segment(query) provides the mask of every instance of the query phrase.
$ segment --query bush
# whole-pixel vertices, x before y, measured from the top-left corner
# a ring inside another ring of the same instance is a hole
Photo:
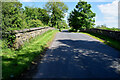
[[[68,30],[70,31],[68,32],[77,32],[77,30],[72,28]]]
[[[43,23],[39,20],[29,20],[28,22],[28,26],[32,28],[33,27],[38,27],[43,26]]]
[[[25,70],[27,70],[30,66],[32,62],[36,57],[41,55],[42,57],[41,53],[45,50],[45,48],[49,46],[48,42],[49,44],[53,39],[57,31],[55,30],[50,30],[46,32],[39,36],[38,36],[30,41],[30,43],[25,43],[23,47],[19,50],[12,50],[8,48],[2,49],[2,64],[3,68],[2,70],[3,76],[2,74],[3,80],[12,80],[11,77],[12,74],[13,76],[13,78],[18,78],[21,73]],[[4,43],[1,40],[0,41],[0,42]]]

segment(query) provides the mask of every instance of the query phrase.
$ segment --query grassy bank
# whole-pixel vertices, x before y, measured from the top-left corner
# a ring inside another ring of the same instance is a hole
[[[3,79],[9,79],[11,77],[16,77],[20,75],[23,71],[29,67],[32,62],[37,56],[41,55],[41,54],[45,49],[45,48],[49,46],[49,44],[53,39],[55,35],[58,32],[55,30],[50,30],[48,31],[43,34],[39,36],[38,36],[32,40],[31,39],[29,43],[25,43],[25,45],[20,50],[16,51],[6,48],[7,49],[2,49],[2,73]]]
[[[97,39],[105,44],[106,44],[120,51],[120,42],[111,38],[106,36],[93,33],[83,32],[79,32],[82,33],[83,33],[92,37],[96,39]]]

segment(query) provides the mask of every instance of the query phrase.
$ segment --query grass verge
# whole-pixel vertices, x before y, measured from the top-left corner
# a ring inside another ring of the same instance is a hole
[[[29,43],[25,43],[25,45],[20,50],[16,51],[6,48],[7,49],[2,49],[2,75],[3,73],[2,77],[3,79],[7,79],[7,80],[11,78],[17,77],[18,76],[25,70],[29,67],[32,62],[37,56],[41,55],[41,54],[45,49],[45,48],[49,46],[48,42],[49,44],[53,39],[55,35],[58,32],[55,30],[50,30],[41,35],[31,40],[30,41]]]
[[[97,39],[105,44],[110,46],[120,51],[120,42],[111,38],[106,36],[93,33],[87,32],[79,32],[87,35],[88,35],[96,39]]]

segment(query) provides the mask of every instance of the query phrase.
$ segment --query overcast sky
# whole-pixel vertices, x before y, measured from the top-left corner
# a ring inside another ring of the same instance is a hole
[[[113,27],[118,28],[118,0],[86,0],[88,3],[92,5],[92,11],[96,13],[96,18],[95,16],[96,22],[95,21],[96,25],[99,25],[106,24],[106,26],[111,28]],[[38,7],[43,8],[48,0],[19,0],[21,3],[22,1],[23,7],[25,6]],[[69,16],[69,13],[72,11],[79,0],[60,0],[62,1],[67,5],[69,9],[67,13],[66,14],[65,19],[67,23],[67,16]]]

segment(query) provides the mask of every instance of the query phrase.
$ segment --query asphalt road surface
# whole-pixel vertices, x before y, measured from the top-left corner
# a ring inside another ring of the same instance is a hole
[[[114,49],[89,36],[81,33],[70,33],[66,31],[64,31],[58,33],[52,44],[41,61],[40,62],[38,66],[37,71],[33,77],[34,78],[87,78],[106,78],[104,79],[110,78],[108,79],[116,78],[120,78],[119,76],[120,70],[120,52]]]

